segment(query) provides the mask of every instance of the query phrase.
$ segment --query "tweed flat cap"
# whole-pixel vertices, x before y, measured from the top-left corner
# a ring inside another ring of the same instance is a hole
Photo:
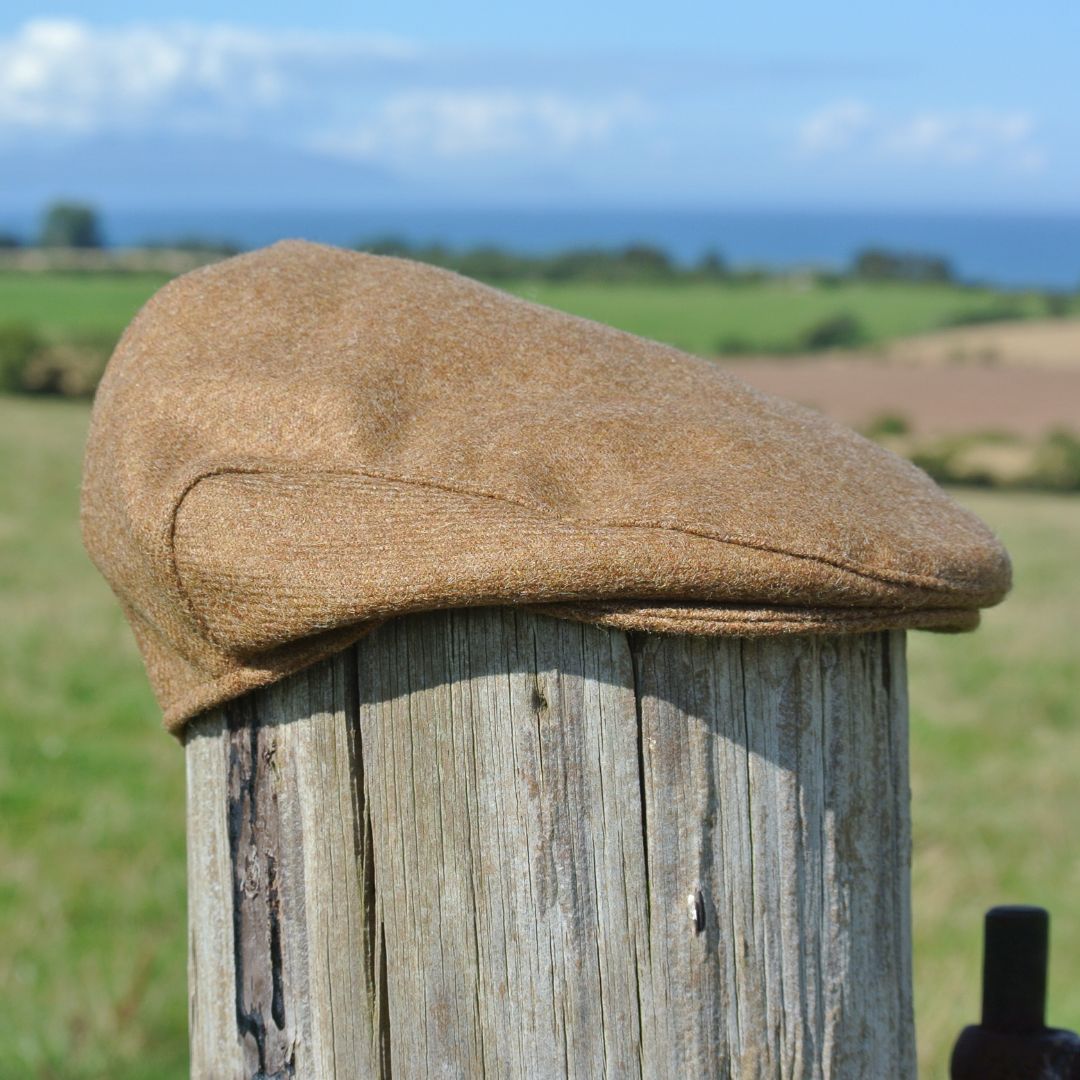
[[[286,242],[187,274],[162,288],[131,323],[112,357],[96,399],[85,465],[82,516],[85,544],[128,614],[170,730],[211,706],[271,682],[345,646],[390,616],[412,611],[486,604],[538,605],[551,614],[632,629],[697,634],[831,633],[909,627],[961,630],[976,626],[979,608],[999,601],[1009,586],[1009,558],[990,532],[916,468],[812,410],[757,392],[705,359],[524,301],[436,268],[299,242]]]

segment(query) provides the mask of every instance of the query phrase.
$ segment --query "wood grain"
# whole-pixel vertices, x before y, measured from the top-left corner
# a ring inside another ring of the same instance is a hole
[[[633,635],[510,609],[477,609],[396,619],[340,657],[196,721],[188,738],[192,1076],[403,1077],[905,1077],[914,1075],[909,929],[907,739],[903,633],[747,640]]]
[[[197,720],[188,732],[189,986],[193,1078],[382,1076],[382,1016],[378,1007],[378,949],[374,946],[369,839],[365,834],[365,810],[357,780],[355,655],[349,652]]]

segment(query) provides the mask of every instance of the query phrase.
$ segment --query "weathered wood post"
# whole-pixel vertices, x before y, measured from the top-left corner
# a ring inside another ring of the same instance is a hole
[[[191,1031],[194,1076],[901,1077],[914,1075],[908,896],[909,829],[903,633],[751,639],[637,635],[504,608],[415,615],[389,624],[337,657],[194,721],[187,729]]]
[[[290,243],[189,274],[161,290],[125,333],[99,390],[87,453],[82,516],[87,547],[123,601],[171,730],[187,749],[192,1072],[195,1077],[577,1077],[900,1078],[912,1076],[904,630],[969,629],[1008,586],[1008,559],[991,534],[911,466],[809,410],[759,394],[696,357],[525,303],[431,267]]]

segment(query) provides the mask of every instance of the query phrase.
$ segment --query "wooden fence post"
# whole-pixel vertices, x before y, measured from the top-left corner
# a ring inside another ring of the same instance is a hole
[[[187,732],[192,1076],[202,1077],[771,1077],[901,1078],[914,1076],[909,917],[909,835],[904,634],[899,631],[833,637],[715,638],[639,635],[502,608],[447,611],[395,619],[338,656],[193,721]]]

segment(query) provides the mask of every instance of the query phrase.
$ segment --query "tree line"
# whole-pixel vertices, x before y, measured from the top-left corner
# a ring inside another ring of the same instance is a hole
[[[709,249],[693,264],[680,264],[661,248],[642,242],[615,248],[582,248],[547,254],[515,253],[491,244],[458,251],[440,243],[417,245],[399,237],[387,237],[360,242],[354,247],[369,253],[409,258],[450,269],[478,279],[495,283],[525,279],[551,281],[643,282],[705,280],[757,283],[778,274],[760,267],[732,267],[717,249]],[[857,251],[845,271],[811,269],[804,272],[823,285],[851,280],[935,284],[954,284],[958,283],[951,263],[941,256],[908,252],[895,252],[876,246]]]
[[[354,247],[371,253],[409,258],[440,266],[478,279],[495,283],[526,279],[550,281],[649,282],[708,280],[752,284],[777,276],[777,272],[760,267],[733,267],[717,249],[707,249],[694,263],[681,263],[657,245],[641,242],[613,248],[586,247],[545,254],[518,253],[492,244],[457,250],[441,243],[416,244],[399,237],[382,237],[358,242]],[[800,271],[822,285],[852,281],[954,284],[958,281],[950,261],[938,255],[896,251],[873,245],[856,252],[845,269],[837,271],[817,268]],[[90,204],[63,199],[49,205],[43,213],[35,242],[38,247],[92,249],[106,246],[99,212]],[[155,241],[142,246],[206,252],[226,256],[242,250],[229,242],[190,236],[164,242]],[[24,247],[24,240],[13,233],[0,233],[0,248]]]

